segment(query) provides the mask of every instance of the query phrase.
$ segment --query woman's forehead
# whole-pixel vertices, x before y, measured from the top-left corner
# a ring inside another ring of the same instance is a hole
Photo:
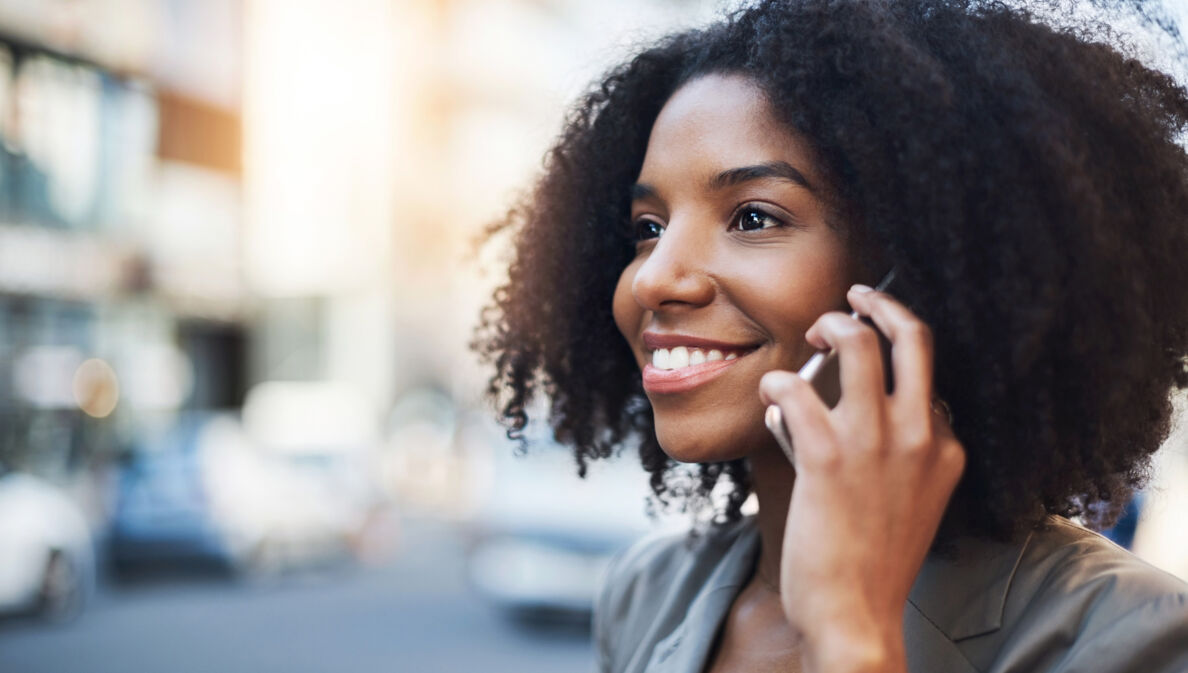
[[[743,166],[785,164],[795,167],[811,183],[819,182],[808,143],[776,118],[761,89],[754,80],[739,74],[710,74],[693,79],[679,88],[664,105],[652,128],[640,177],[641,182],[672,175],[702,174],[705,179],[724,171]]]

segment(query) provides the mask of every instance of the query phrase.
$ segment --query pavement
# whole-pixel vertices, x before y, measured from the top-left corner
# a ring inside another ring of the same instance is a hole
[[[104,584],[77,622],[56,627],[25,618],[0,620],[0,673],[125,673],[165,671],[171,673],[350,672],[450,673],[468,671],[531,673],[587,673],[594,668],[588,628],[581,624],[544,622],[530,625],[512,619],[482,601],[465,586],[463,538],[444,523],[426,520],[404,522],[395,559],[376,567],[341,565],[276,578],[245,580],[209,574],[165,574],[126,584]]]

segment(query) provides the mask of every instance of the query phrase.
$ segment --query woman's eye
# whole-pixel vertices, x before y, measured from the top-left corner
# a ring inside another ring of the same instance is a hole
[[[737,213],[732,224],[732,228],[736,228],[741,231],[755,231],[769,228],[782,226],[783,222],[775,217],[759,209],[751,207],[743,209]]]
[[[663,233],[664,229],[662,225],[654,220],[648,219],[641,219],[634,222],[634,240],[638,242],[650,239],[659,238]]]

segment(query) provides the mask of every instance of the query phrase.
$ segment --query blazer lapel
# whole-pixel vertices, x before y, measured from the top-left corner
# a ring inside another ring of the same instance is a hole
[[[905,610],[904,622],[905,646],[908,668],[911,673],[978,673],[977,669],[965,658],[959,647],[932,623],[910,601]]]
[[[1031,539],[1030,533],[1022,542],[1004,543],[975,539],[963,539],[956,544],[956,553],[951,558],[930,554],[926,559],[909,596],[909,602],[950,640],[958,641],[998,630],[1002,625],[1003,610],[1008,592],[1023,553]]]
[[[749,579],[759,547],[758,528],[752,525],[743,531],[720,562],[711,576],[689,606],[686,616],[674,631],[655,645],[650,659],[645,669],[646,673],[687,673],[704,670],[718,631],[728,613],[735,598]]]
[[[956,552],[951,556],[928,555],[909,596],[909,602],[905,610],[905,637],[910,671],[976,671],[956,644],[963,640],[994,632],[1002,628],[1005,603],[1024,551],[1032,539],[1030,533],[1022,542],[1004,543],[974,539],[963,539],[956,544]]]
[[[911,591],[904,615],[904,630],[909,672],[918,673],[978,673],[957,644],[963,640],[1001,629],[1006,598],[1024,551],[1032,538],[1029,534],[1021,543],[1000,543],[966,538],[956,544],[956,552],[952,557],[928,556]],[[747,579],[758,549],[758,530],[753,528],[744,532],[729,551],[689,607],[686,617],[674,631],[656,644],[644,669],[649,673],[685,673],[703,669],[715,636],[735,596]]]

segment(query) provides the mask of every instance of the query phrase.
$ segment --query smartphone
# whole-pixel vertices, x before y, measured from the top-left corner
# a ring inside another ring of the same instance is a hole
[[[815,353],[797,373],[800,377],[810,382],[824,403],[831,409],[839,402],[841,395],[840,368],[838,355],[835,349]],[[778,405],[773,404],[768,407],[765,422],[790,461],[795,465],[795,457],[788,432],[782,418],[782,413]],[[891,393],[894,384],[890,359],[891,343],[868,318],[862,317],[855,311],[850,314],[852,318],[860,320],[873,327],[878,335],[883,362],[883,367],[886,392]],[[878,291],[886,291],[895,277],[896,269],[892,268],[882,279],[874,289]]]

